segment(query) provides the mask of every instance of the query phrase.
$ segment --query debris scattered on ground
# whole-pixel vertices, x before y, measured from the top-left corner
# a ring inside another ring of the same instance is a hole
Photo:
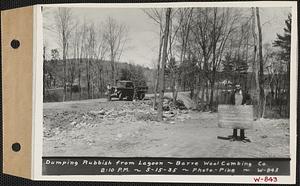
[[[181,110],[186,110],[187,108],[182,100],[177,99],[175,102],[175,104],[173,100],[173,99],[168,97],[164,97],[163,104],[163,110],[166,111],[174,110],[178,109]]]
[[[101,103],[101,107],[92,108],[91,110],[77,111],[71,111],[67,110],[62,112],[53,112],[50,114],[44,114],[44,122],[50,124],[43,125],[47,127],[44,131],[44,137],[51,137],[60,133],[63,131],[67,131],[72,128],[76,128],[80,129],[82,128],[93,127],[100,124],[106,125],[110,125],[117,122],[120,123],[125,123],[139,121],[149,121],[153,122],[157,120],[157,111],[152,108],[153,103],[152,100],[145,100],[133,102],[125,101],[119,102],[121,101]],[[183,121],[189,118],[189,111],[185,106],[183,101],[177,100],[174,105],[172,98],[164,98],[163,115],[163,120],[166,121],[176,121],[174,120]]]
[[[216,156],[221,157],[276,157],[289,156],[289,121],[286,119],[263,119],[254,121],[252,130],[246,130],[246,136],[253,142],[246,145],[239,143],[229,143],[226,141],[217,140],[216,136],[221,135],[229,135],[233,131],[218,128],[218,122],[217,113],[202,112],[194,111],[189,106],[187,101],[182,100],[179,95],[178,103],[174,104],[171,98],[164,98],[164,105],[169,108],[163,111],[163,122],[156,121],[157,111],[153,107],[153,103],[151,99],[139,101],[116,101],[106,102],[102,100],[87,100],[75,102],[57,103],[45,104],[43,125],[44,129],[44,143],[43,153],[48,156],[73,155],[83,156],[87,155],[102,156],[114,156],[118,157],[129,156],[145,156],[206,157]]]
[[[176,106],[180,107],[180,105],[185,107],[185,109],[192,109],[194,107],[194,103],[190,98],[189,93],[185,92],[180,92],[182,93],[178,93],[177,97],[176,101],[177,99],[177,103],[178,105]],[[172,100],[172,96],[171,94],[167,94],[166,93],[165,98]]]
[[[101,110],[97,111],[91,111],[88,113],[95,115],[104,115],[105,113],[105,111],[104,110]]]

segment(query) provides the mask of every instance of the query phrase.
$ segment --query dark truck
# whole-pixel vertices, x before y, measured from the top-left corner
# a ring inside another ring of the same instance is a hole
[[[116,85],[116,86],[111,87],[109,91],[108,89],[108,99],[111,100],[111,98],[118,98],[119,100],[123,100],[123,98],[127,97],[127,100],[132,101],[133,99],[137,99],[141,100],[144,99],[146,93],[148,89],[148,87],[146,86],[134,86],[134,83],[131,81],[118,81]]]

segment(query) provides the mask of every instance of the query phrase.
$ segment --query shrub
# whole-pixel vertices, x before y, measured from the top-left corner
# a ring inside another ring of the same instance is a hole
[[[43,102],[57,102],[62,101],[61,98],[61,97],[58,93],[54,92],[50,93],[46,93],[43,97]]]

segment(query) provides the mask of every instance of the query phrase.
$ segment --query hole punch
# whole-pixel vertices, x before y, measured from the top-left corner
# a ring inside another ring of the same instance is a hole
[[[16,152],[17,152],[21,150],[21,146],[20,143],[16,143],[12,144],[12,150]]]
[[[11,47],[15,49],[19,48],[20,44],[19,40],[15,40],[15,39],[11,41]]]

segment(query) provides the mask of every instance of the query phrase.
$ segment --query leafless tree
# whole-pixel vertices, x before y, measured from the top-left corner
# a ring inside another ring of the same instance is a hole
[[[159,25],[159,40],[158,55],[157,62],[156,66],[157,70],[155,81],[154,90],[154,95],[153,108],[157,107],[156,106],[157,99],[157,95],[159,84],[159,76],[161,65],[161,60],[163,41],[163,36],[164,38],[163,31],[163,23],[163,9],[143,9],[144,13],[148,15],[148,17],[152,19],[155,23]]]
[[[164,14],[164,9],[160,9],[152,8],[150,9],[145,9],[143,10],[145,14],[147,14],[149,18],[153,20],[159,27],[159,41],[158,54],[156,66],[157,72],[156,70],[156,75],[154,89],[154,95],[153,108],[157,107],[156,106],[157,95],[159,83],[159,75],[161,63],[162,48],[163,44],[164,30],[163,24],[164,26],[164,21],[163,16],[164,18],[163,12]]]
[[[81,34],[80,29],[78,25],[79,25],[78,21],[75,25],[74,31],[72,39],[72,43],[71,43],[73,50],[73,60],[70,65],[69,72],[70,70],[70,80],[71,86],[70,93],[70,97],[71,101],[73,99],[72,95],[73,91],[73,88],[72,88],[77,75],[77,73],[81,73],[79,72],[80,66],[80,42]],[[78,84],[80,80],[80,78],[79,77],[78,80]],[[79,85],[77,85],[78,87],[78,89],[80,89]]]
[[[160,70],[159,79],[159,94],[158,111],[157,120],[160,121],[162,120],[163,114],[163,105],[164,87],[164,76],[165,66],[167,58],[168,37],[169,33],[169,25],[171,12],[171,8],[167,8],[166,13],[166,22],[164,32],[163,50],[162,53],[162,62]]]
[[[59,40],[59,43],[62,47],[62,52],[64,75],[63,81],[64,87],[64,92],[63,101],[67,100],[66,99],[67,93],[67,58],[70,40],[72,30],[74,25],[73,24],[72,11],[70,8],[66,8],[58,7],[55,13],[55,31],[57,32]]]
[[[103,36],[108,46],[110,54],[111,68],[112,69],[111,74],[112,83],[115,84],[116,82],[116,67],[115,60],[121,57],[125,45],[128,39],[128,30],[126,26],[117,22],[116,20],[110,17],[108,17],[104,25],[104,29]]]
[[[179,51],[180,49],[179,56],[179,63],[182,64],[184,59],[186,58],[187,47],[189,39],[191,27],[191,22],[193,14],[193,8],[181,8],[183,9],[179,9],[176,18],[177,18],[178,26],[179,31],[176,33],[176,37],[178,45]],[[174,101],[176,101],[178,93],[178,86],[179,88],[178,82],[178,78],[177,76],[175,83],[175,89],[173,93],[174,94],[173,97]],[[179,74],[176,75],[179,76]]]
[[[154,109],[156,105],[157,94],[159,83],[159,76],[160,70],[161,66],[160,68],[161,58],[162,50],[163,40],[162,31],[160,31],[159,49],[158,54],[157,68],[156,79],[154,92],[154,96],[153,107]]]
[[[264,97],[265,95],[264,104],[264,110],[262,116],[263,117],[265,116],[266,106],[269,105],[269,108],[272,109],[272,103],[274,99],[274,89],[276,85],[277,87],[276,81],[277,75],[280,70],[281,66],[277,64],[279,63],[278,62],[276,58],[276,54],[271,47],[272,46],[268,43],[266,44],[264,44],[264,65],[267,76],[267,87],[269,90],[270,91],[266,90],[265,91]]]
[[[212,51],[212,47],[210,35],[211,30],[210,27],[210,20],[212,16],[210,14],[211,9],[205,8],[199,8],[195,10],[195,14],[193,18],[192,29],[191,28],[193,38],[195,43],[193,45],[194,49],[192,50],[197,51],[201,51],[201,54],[197,56],[202,60],[198,60],[197,65],[199,69],[199,71],[194,74],[195,76],[195,83],[194,87],[196,87],[196,94],[193,94],[193,99],[196,104],[198,104],[199,95],[198,95],[200,91],[200,87],[204,87],[204,84],[207,84],[208,78],[207,78],[209,73],[208,70],[208,66],[209,60],[211,56]],[[207,85],[207,91],[206,91],[208,94],[208,87]],[[198,54],[193,54],[194,57]]]
[[[193,20],[192,32],[195,39],[196,44],[195,46],[201,50],[202,60],[200,57],[199,62],[203,63],[198,65],[200,69],[203,73],[202,77],[206,78],[205,82],[200,76],[200,73],[196,73],[196,92],[194,101],[197,103],[198,101],[199,87],[203,87],[203,84],[208,81],[210,86],[210,96],[206,95],[209,99],[209,103],[211,110],[214,102],[214,88],[216,80],[216,75],[219,68],[224,55],[224,51],[227,45],[229,37],[235,29],[238,16],[228,8],[198,8],[196,14]],[[208,86],[206,91],[208,94]]]
[[[103,29],[102,31],[101,26],[98,27],[98,32],[99,34],[97,36],[96,60],[97,72],[96,74],[97,78],[96,82],[98,90],[98,92],[101,92],[102,94],[103,84],[104,84],[102,76],[103,69],[102,62],[105,58],[107,54],[108,50],[108,45],[107,45],[102,33],[103,33]]]
[[[87,86],[88,98],[93,98],[93,87],[94,89],[93,77],[91,67],[93,63],[95,60],[97,54],[96,53],[96,42],[97,44],[96,38],[96,34],[94,24],[92,23],[88,28],[88,34],[86,46],[87,46],[87,55],[88,57],[86,63],[86,68]]]
[[[167,53],[167,64],[169,72],[169,78],[171,81],[171,87],[173,95],[173,102],[177,101],[176,100],[177,94],[177,88],[178,86],[176,85],[178,80],[178,68],[176,62],[175,56],[178,40],[179,32],[182,31],[182,25],[184,21],[186,22],[185,16],[191,17],[184,10],[188,10],[186,9],[172,9],[174,10],[170,16],[169,25],[168,46]],[[158,55],[157,70],[158,68],[157,75],[157,79],[154,92],[154,99],[153,106],[155,106],[156,102],[156,95],[159,84],[159,83],[158,79],[160,70],[161,62],[162,48],[164,37],[164,26],[166,22],[163,17],[166,10],[164,9],[144,9],[144,11],[148,16],[150,18],[157,24],[159,25],[159,48]]]

